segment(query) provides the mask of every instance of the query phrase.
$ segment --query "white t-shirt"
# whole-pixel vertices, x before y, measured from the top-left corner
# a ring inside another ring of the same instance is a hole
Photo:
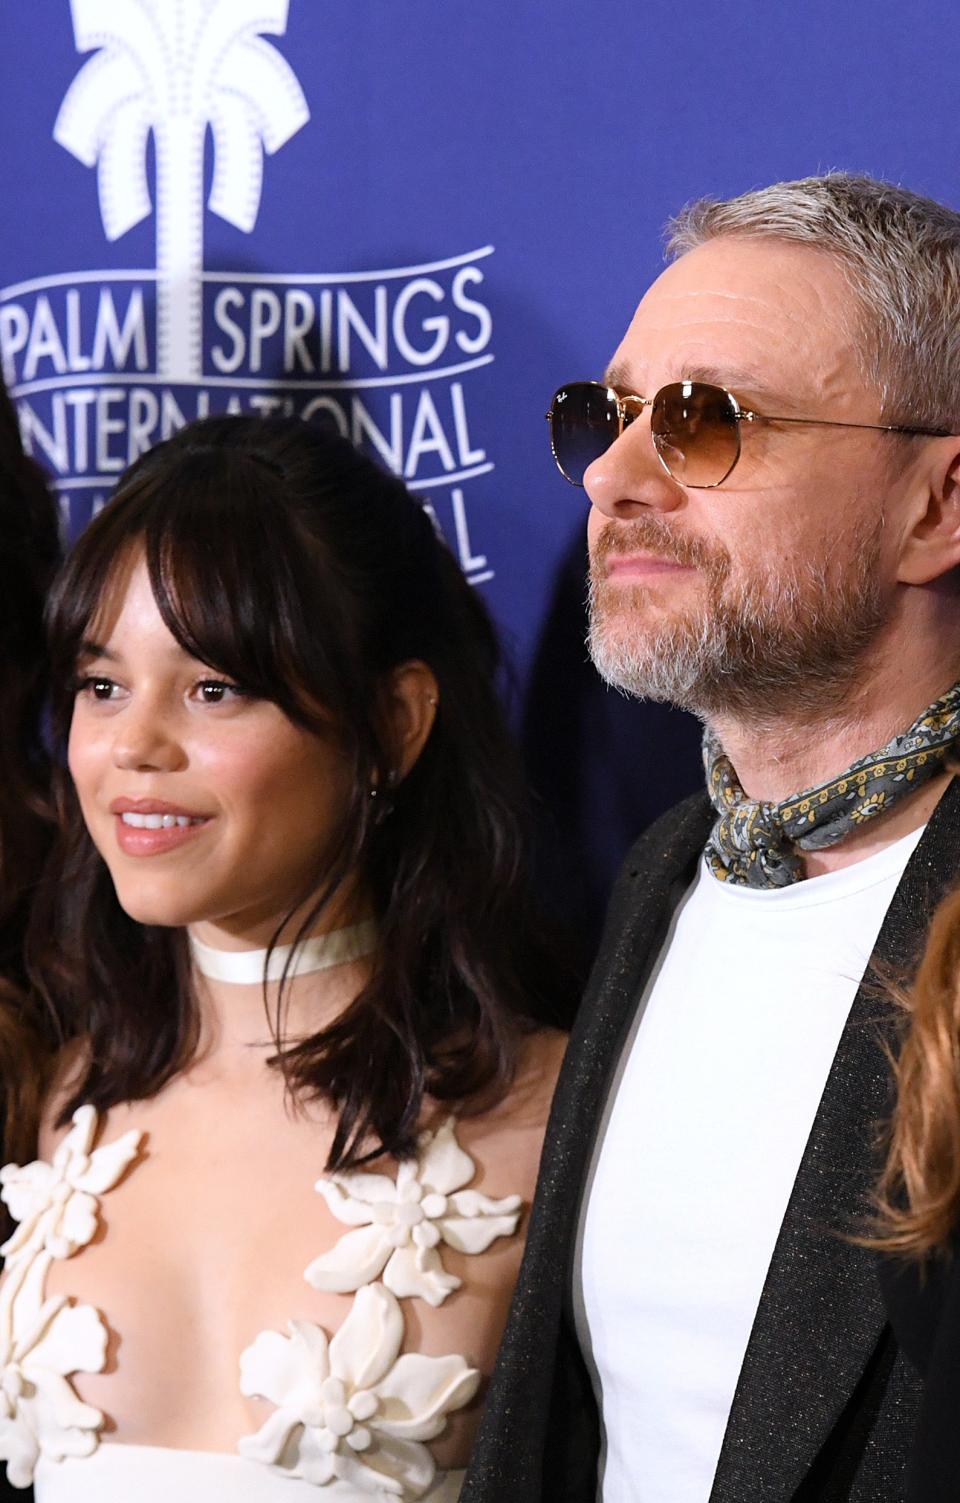
[[[850,867],[772,891],[720,883],[703,866],[674,920],[612,1090],[581,1216],[576,1291],[578,1334],[593,1372],[606,1435],[600,1495],[604,1503],[707,1503],[733,1398],[770,1260],[839,1039],[890,900],[922,830]]]

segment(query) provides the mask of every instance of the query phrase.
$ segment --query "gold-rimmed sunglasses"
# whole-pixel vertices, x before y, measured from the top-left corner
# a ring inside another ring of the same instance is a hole
[[[651,438],[660,463],[671,477],[688,488],[714,488],[727,479],[741,456],[741,423],[782,423],[833,427],[935,437],[951,436],[948,429],[844,422],[833,420],[774,416],[743,408],[731,391],[707,382],[688,380],[666,384],[652,398],[620,393],[599,382],[572,382],[557,389],[548,412],[553,456],[562,475],[572,484],[582,487],[586,468],[606,451],[647,406],[651,409]]]

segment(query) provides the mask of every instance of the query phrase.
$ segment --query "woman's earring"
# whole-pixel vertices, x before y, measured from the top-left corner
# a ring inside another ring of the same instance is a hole
[[[381,799],[377,814],[378,821],[383,821],[391,811],[392,805],[388,799]],[[397,773],[395,769],[387,769],[384,780],[388,792],[394,788],[397,780]],[[381,795],[381,787],[376,783],[371,783],[367,793],[370,800],[377,800]]]

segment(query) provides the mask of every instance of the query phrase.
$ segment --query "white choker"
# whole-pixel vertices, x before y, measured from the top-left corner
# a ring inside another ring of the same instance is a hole
[[[193,962],[199,972],[210,979],[237,984],[263,984],[264,980],[279,981],[285,972],[290,978],[342,965],[371,954],[376,945],[377,923],[373,919],[305,940],[297,946],[277,946],[269,956],[266,949],[233,951],[207,946],[190,935],[189,942]]]

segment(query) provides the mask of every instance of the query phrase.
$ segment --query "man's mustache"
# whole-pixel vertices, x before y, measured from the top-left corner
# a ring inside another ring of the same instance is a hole
[[[720,577],[726,574],[730,561],[729,552],[718,543],[709,544],[699,537],[678,532],[656,515],[643,515],[626,522],[607,522],[600,532],[591,550],[591,569],[597,578],[605,572],[601,567],[609,558],[642,552],[682,566],[704,569]]]

